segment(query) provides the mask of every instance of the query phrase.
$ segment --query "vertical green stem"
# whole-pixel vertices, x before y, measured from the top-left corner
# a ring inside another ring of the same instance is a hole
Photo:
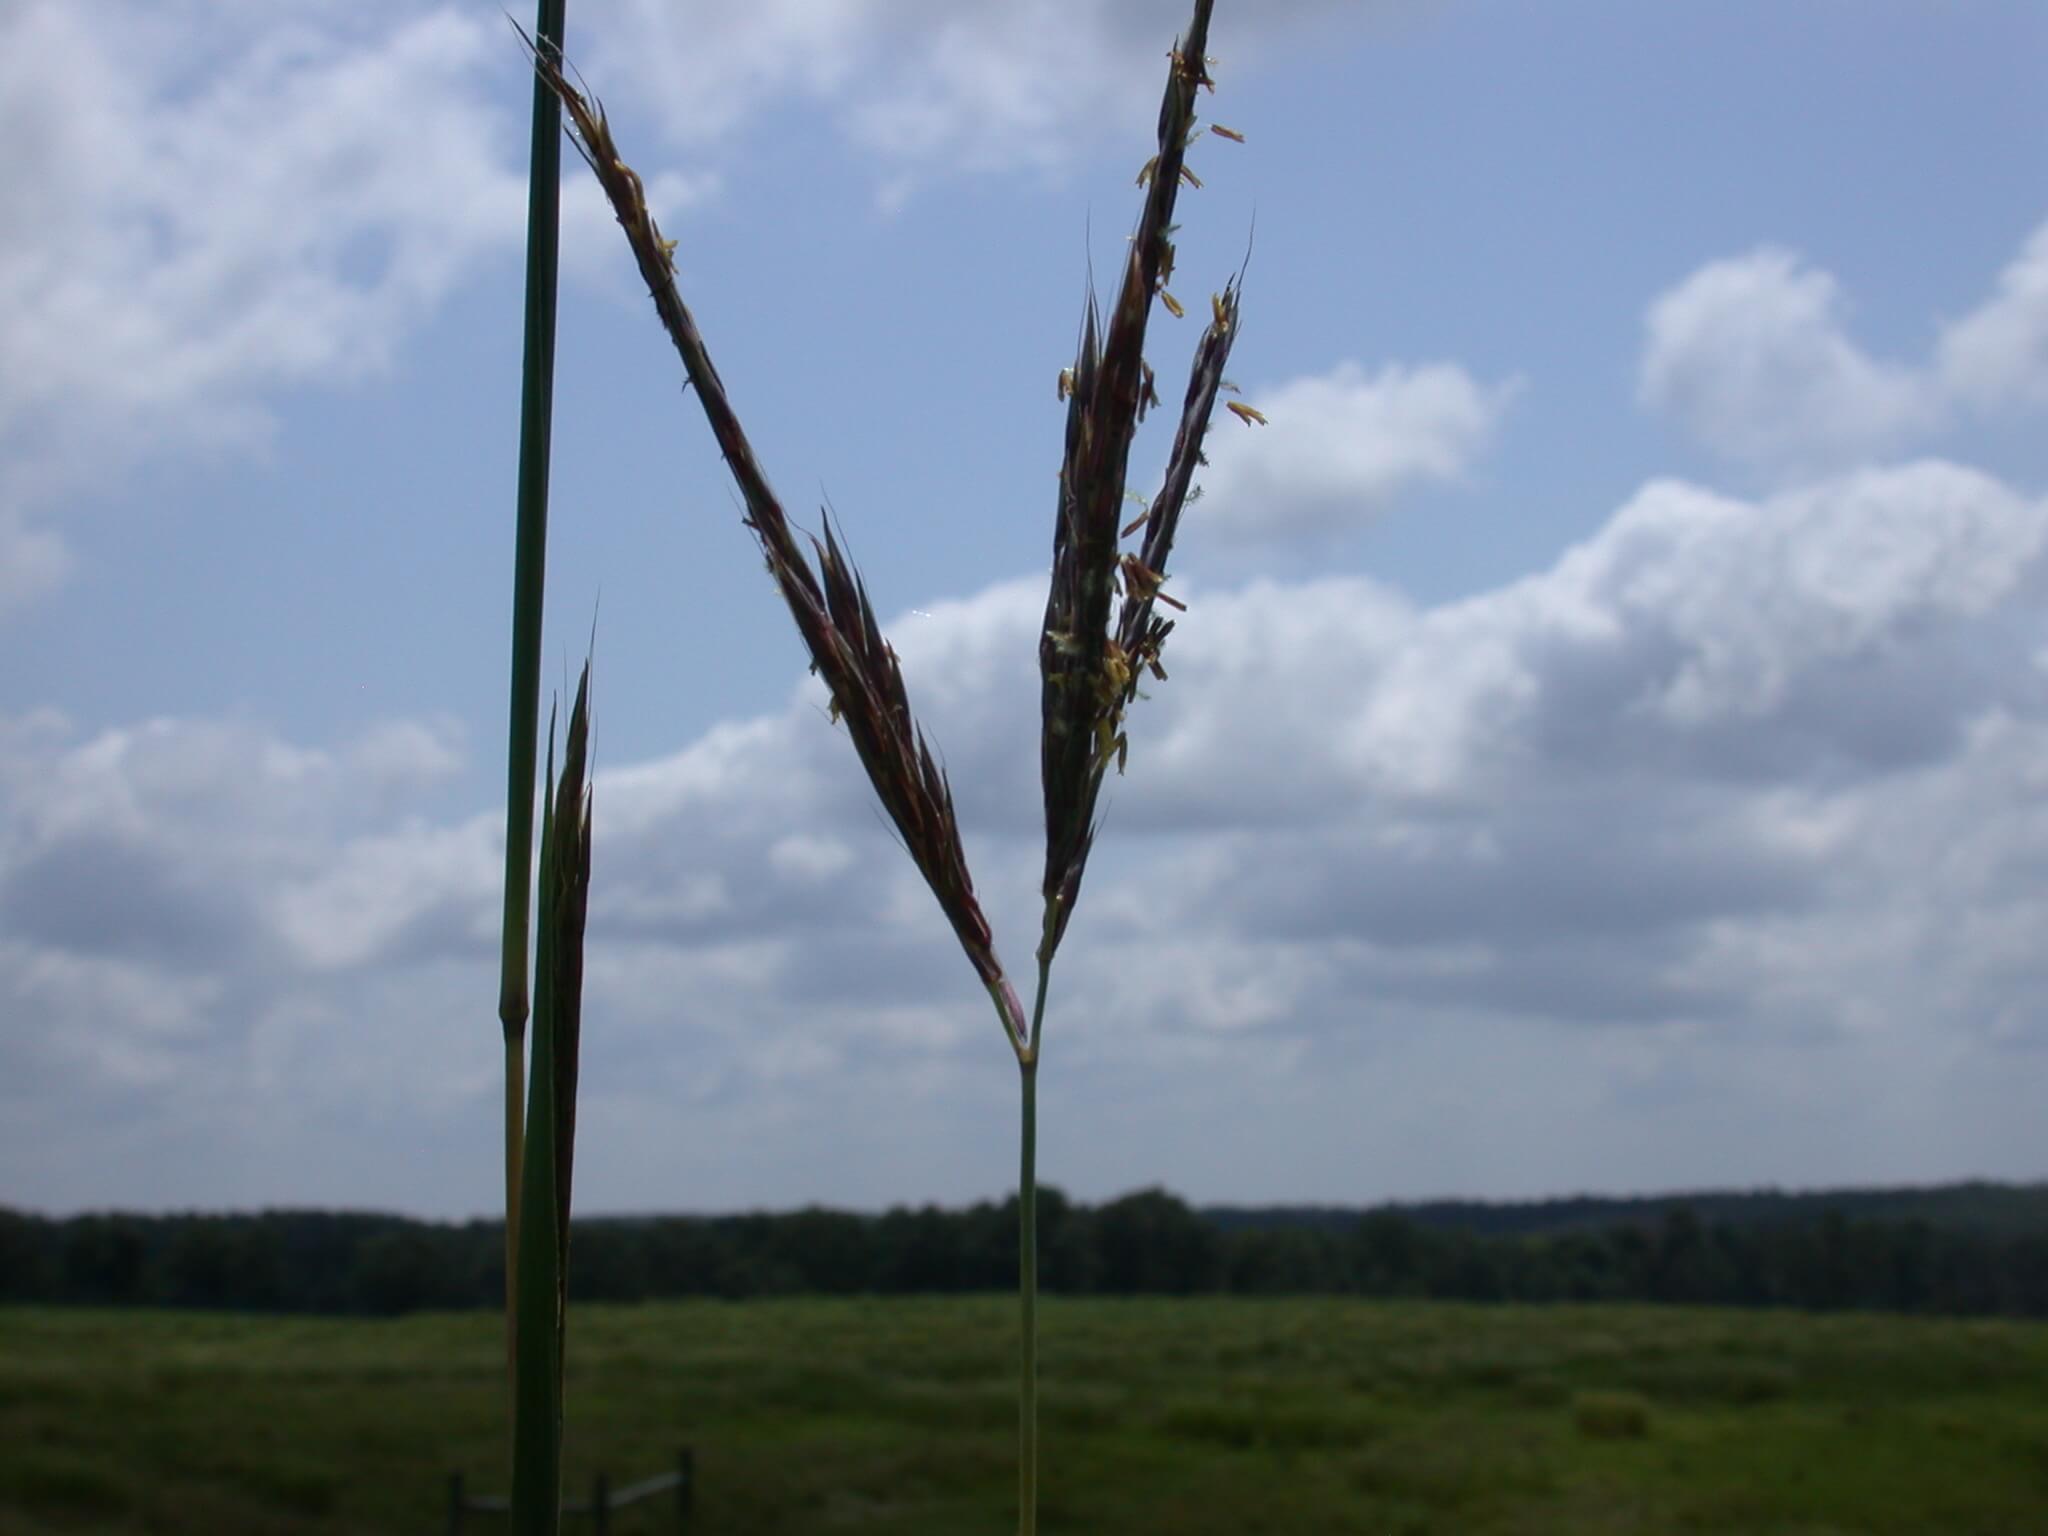
[[[1020,1062],[1021,1102],[1021,1147],[1019,1193],[1020,1262],[1019,1273],[1021,1324],[1019,1411],[1019,1536],[1035,1536],[1037,1525],[1037,1269],[1035,1217],[1036,1058]]]
[[[556,1012],[551,978],[541,981],[533,1033],[532,1087],[525,1141],[528,1155],[521,1187],[523,1244],[515,1326],[518,1360],[514,1389],[510,1520],[513,1536],[554,1536],[559,1529],[562,1416],[562,1314],[560,1288],[556,1139],[561,1123],[555,1092]],[[541,866],[544,888],[553,872],[545,844]],[[544,932],[542,949],[550,947]]]
[[[507,1029],[504,1042],[505,1177],[506,1195],[505,1241],[505,1311],[508,1390],[516,1392],[517,1378],[516,1304],[517,1290],[517,1261],[525,1105],[524,1020],[517,1031]]]
[[[1028,1040],[1019,1055],[1020,1077],[1019,1285],[1021,1319],[1019,1409],[1019,1536],[1036,1536],[1038,1492],[1037,1375],[1036,1118],[1036,1077],[1050,976],[1050,955],[1041,947],[1037,983]],[[1053,909],[1048,905],[1046,927],[1051,932]]]
[[[535,74],[530,159],[527,257],[508,747],[504,896],[499,1014],[505,1045],[505,1247],[508,1374],[516,1372],[513,1320],[517,1286],[524,1100],[524,1043],[529,1010],[527,983],[534,791],[537,751],[540,647],[543,605],[559,235],[560,105],[552,90]],[[538,0],[535,42],[544,55],[560,59],[566,0]]]

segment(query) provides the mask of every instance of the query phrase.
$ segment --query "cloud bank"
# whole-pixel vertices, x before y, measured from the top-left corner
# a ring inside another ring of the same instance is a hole
[[[1073,1116],[1056,1139],[1110,1188],[1161,1176],[1204,1195],[1343,1196],[1456,1187],[1476,1167],[1541,1188],[1828,1174],[1837,1139],[1865,1155],[1884,1115],[1912,1129],[1897,1170],[2017,1166],[2011,1059],[2048,1048],[2038,1009],[2048,841],[2044,503],[1975,470],[1934,460],[1852,473],[1755,501],[1657,480],[1546,571],[1472,599],[1428,608],[1354,576],[1204,592],[1177,634],[1173,676],[1136,714],[1130,775],[1112,784],[1102,848],[1058,978],[1048,1052]],[[4,1150],[37,1198],[57,1204],[206,1186],[262,1199],[309,1198],[306,1147],[333,1148],[356,1199],[438,1210],[488,1205],[497,818],[434,822],[404,809],[460,757],[446,728],[396,722],[334,752],[292,746],[249,724],[167,720],[84,738],[47,712],[11,720],[0,737],[7,810],[0,864],[6,1016],[39,1021],[4,1035]],[[672,756],[599,773],[587,1065],[594,1207],[833,1200],[876,1205],[906,1187],[961,1197],[1002,1187],[1007,1059],[975,985],[806,682],[779,712],[721,726]],[[1035,581],[1015,581],[896,626],[915,703],[948,753],[976,871],[1014,968],[1027,961],[1039,848],[1033,768]],[[1299,1188],[1305,1137],[1327,1162],[1321,1188]],[[116,1172],[99,1126],[145,1158]],[[1524,1105],[1476,1122],[1472,1103]]]

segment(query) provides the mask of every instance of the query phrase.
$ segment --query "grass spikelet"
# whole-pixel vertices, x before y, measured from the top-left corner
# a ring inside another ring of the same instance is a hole
[[[1021,1006],[997,956],[965,862],[949,782],[912,712],[894,651],[883,638],[863,584],[839,546],[829,515],[823,518],[823,540],[811,539],[815,571],[757,460],[689,309],[676,288],[671,242],[663,238],[646,203],[640,179],[622,159],[602,107],[569,84],[559,65],[528,43],[536,69],[561,102],[573,141],[599,180],[649,286],[658,316],[677,350],[744,502],[746,515],[817,672],[825,681],[874,789],[990,996],[1014,1049],[1022,1050],[1026,1032]]]

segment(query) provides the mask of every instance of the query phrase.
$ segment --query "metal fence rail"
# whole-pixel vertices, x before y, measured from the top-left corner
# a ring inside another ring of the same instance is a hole
[[[686,1446],[679,1450],[675,1470],[646,1478],[613,1491],[607,1475],[601,1472],[594,1477],[590,1498],[563,1502],[562,1515],[590,1515],[596,1536],[607,1536],[611,1512],[675,1489],[675,1507],[678,1531],[688,1528],[695,1480],[693,1448]],[[474,1495],[466,1492],[464,1473],[456,1470],[449,1475],[448,1536],[460,1536],[466,1512],[509,1514],[510,1498],[500,1495]]]

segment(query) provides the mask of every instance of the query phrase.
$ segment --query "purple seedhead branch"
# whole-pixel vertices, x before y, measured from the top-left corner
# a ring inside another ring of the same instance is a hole
[[[1154,615],[1157,603],[1182,606],[1161,591],[1180,516],[1191,495],[1205,435],[1236,330],[1239,289],[1234,277],[1212,301],[1212,319],[1198,347],[1164,484],[1143,517],[1121,530],[1130,445],[1148,407],[1158,405],[1154,374],[1141,355],[1154,299],[1178,319],[1185,311],[1167,288],[1174,270],[1173,213],[1180,184],[1201,185],[1183,159],[1194,134],[1197,89],[1212,86],[1204,55],[1213,0],[1197,0],[1189,32],[1175,49],[1158,125],[1158,153],[1138,174],[1148,194],[1105,332],[1091,291],[1075,365],[1059,381],[1069,402],[1050,588],[1040,645],[1042,688],[1041,762],[1047,836],[1038,991],[1028,1052],[1035,1060],[1050,965],[1073,911],[1093,840],[1100,786],[1112,760],[1121,772],[1128,749],[1122,718],[1145,670],[1164,680],[1160,651],[1173,622]],[[1143,527],[1138,553],[1119,553],[1120,538]],[[1121,588],[1122,604],[1112,629],[1111,602]],[[1264,419],[1247,407],[1234,407],[1247,422]]]
[[[822,540],[810,539],[815,571],[757,461],[690,311],[675,288],[674,243],[663,238],[646,204],[641,181],[620,157],[602,107],[576,89],[547,54],[532,49],[535,67],[564,104],[572,140],[598,178],[628,238],[661,320],[681,359],[745,503],[747,526],[754,532],[817,672],[831,689],[833,717],[844,722],[867,775],[907,850],[939,902],[963,950],[990,994],[1013,1050],[1026,1050],[1027,1033],[1021,1004],[1001,965],[967,868],[948,779],[911,712],[897,656],[881,633],[863,583],[840,548],[827,516]]]

